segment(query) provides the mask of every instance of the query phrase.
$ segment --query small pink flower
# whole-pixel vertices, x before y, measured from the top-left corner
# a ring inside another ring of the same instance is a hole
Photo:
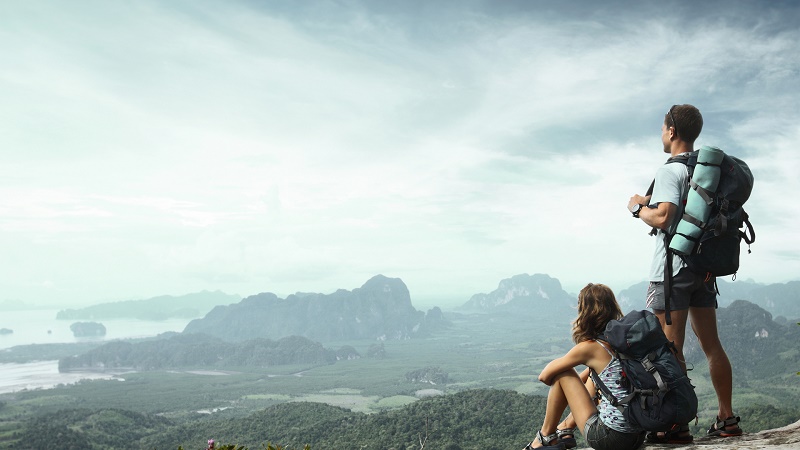
[[[215,441],[213,439],[209,439],[208,442],[208,446],[207,450],[213,450],[215,445]]]

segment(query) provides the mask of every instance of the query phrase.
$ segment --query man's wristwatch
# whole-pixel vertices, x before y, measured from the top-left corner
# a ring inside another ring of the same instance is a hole
[[[644,205],[640,204],[636,204],[629,208],[629,209],[632,214],[634,218],[639,218],[639,214]]]

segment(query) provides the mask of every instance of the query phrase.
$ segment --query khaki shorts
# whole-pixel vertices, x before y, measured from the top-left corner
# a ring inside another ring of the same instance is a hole
[[[677,275],[673,276],[671,289],[670,310],[685,310],[691,307],[718,307],[716,296],[715,278],[706,279],[705,275],[699,275],[686,268],[682,268]],[[663,282],[651,282],[647,292],[647,307],[656,310],[665,311]]]

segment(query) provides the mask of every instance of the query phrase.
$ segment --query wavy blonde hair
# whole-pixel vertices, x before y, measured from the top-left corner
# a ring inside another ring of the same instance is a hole
[[[585,341],[593,340],[604,331],[606,326],[609,321],[621,318],[623,315],[612,290],[607,285],[590,283],[581,290],[578,296],[578,317],[573,321],[572,332],[572,338],[575,344]]]

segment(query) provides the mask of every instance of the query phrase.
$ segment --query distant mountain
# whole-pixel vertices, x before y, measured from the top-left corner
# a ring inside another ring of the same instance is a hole
[[[230,340],[241,340],[257,338],[278,338],[291,335],[298,335],[321,341],[358,339],[406,339],[423,334],[445,323],[441,310],[436,307],[426,314],[412,306],[408,289],[401,279],[378,275],[367,281],[362,287],[349,291],[341,289],[332,294],[299,293],[282,299],[271,293],[263,293],[248,297],[236,304],[216,307],[203,318],[194,320],[187,325],[183,333],[206,333]]]
[[[487,294],[483,293],[475,294],[463,305],[458,310],[467,311],[502,312],[524,315],[554,316],[561,318],[565,316],[572,318],[576,313],[575,308],[578,300],[563,290],[560,281],[545,274],[520,274],[507,279],[503,279],[495,290]]]
[[[718,301],[719,307],[726,307],[738,300],[746,300],[760,306],[775,316],[783,316],[789,319],[800,318],[800,281],[765,285],[749,281],[729,281],[729,277],[717,278],[719,292]],[[634,309],[645,309],[645,299],[649,282],[640,282],[617,293],[617,298],[624,312]]]
[[[770,313],[756,304],[743,300],[737,300],[728,306],[717,310],[718,334],[734,369],[734,374],[742,374],[749,378],[765,378],[776,375],[793,374],[800,368],[800,353],[797,349],[797,344],[800,340],[800,327],[793,322],[780,323],[775,321]],[[697,342],[695,335],[691,332],[687,332],[687,339],[684,350],[687,361],[696,364],[703,361],[705,357]]]
[[[749,293],[750,297],[743,297],[750,300],[754,303],[769,311],[775,316],[783,316],[790,319],[800,319],[800,281],[790,281],[792,282],[764,285],[758,285]]]
[[[220,291],[204,291],[175,297],[167,295],[146,299],[104,303],[77,309],[68,309],[59,311],[56,319],[67,320],[136,319],[147,320],[163,320],[175,318],[192,318],[201,317],[217,305],[226,305],[241,300],[241,296],[226,294]]]
[[[615,294],[622,311],[624,313],[634,310],[639,310],[646,309],[645,301],[649,282],[644,281],[634,285]]]
[[[113,370],[126,369],[145,370],[182,369],[199,367],[206,368],[227,369],[233,367],[266,367],[291,364],[310,364],[319,365],[332,364],[337,361],[337,351],[326,349],[321,344],[299,336],[286,337],[277,341],[266,339],[256,339],[238,343],[230,343],[205,334],[188,335],[177,334],[163,338],[134,343],[126,341],[114,341],[80,355],[59,359],[59,372],[79,370]]]
[[[736,300],[751,300],[753,292],[764,286],[764,285],[756,283],[752,281],[741,280],[731,281],[729,277],[720,277],[716,279],[719,291],[718,302],[720,307],[728,306]]]

